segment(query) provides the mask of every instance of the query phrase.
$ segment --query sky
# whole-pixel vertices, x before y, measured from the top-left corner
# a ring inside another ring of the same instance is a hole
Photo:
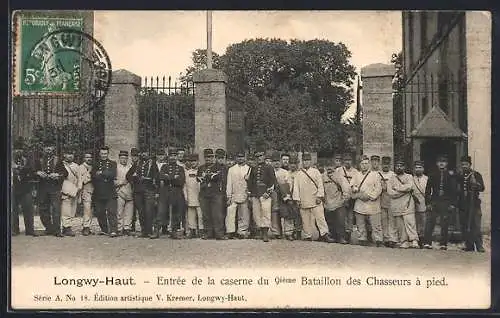
[[[352,54],[351,62],[359,71],[361,67],[374,63],[389,63],[392,53],[399,52],[402,47],[401,11],[213,11],[212,44],[214,52],[222,55],[228,45],[252,38],[272,38],[309,40],[314,39],[324,39],[345,44]],[[195,49],[206,48],[206,11],[94,11],[94,36],[103,46],[109,55],[113,70],[125,69],[142,77],[149,76],[170,76],[174,79],[191,64],[191,54]],[[347,115],[353,112],[351,108]]]

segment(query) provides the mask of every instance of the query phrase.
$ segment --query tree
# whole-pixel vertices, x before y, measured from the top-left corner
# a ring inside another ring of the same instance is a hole
[[[338,148],[344,127],[340,122],[341,116],[353,101],[352,86],[356,68],[348,62],[352,54],[343,43],[336,43],[325,40],[295,40],[269,39],[250,39],[228,46],[224,55],[214,54],[214,68],[219,68],[227,74],[229,84],[248,94],[245,106],[247,127],[246,131],[248,143],[253,144],[266,140],[269,147],[277,148],[289,145],[309,148],[313,150]],[[206,50],[194,50],[192,58],[194,64],[186,69],[186,74],[180,78],[184,81],[189,80],[193,72],[205,68]]]
[[[395,154],[400,156],[405,154],[405,143],[404,112],[403,96],[404,78],[404,72],[402,66],[402,52],[392,54],[391,62],[395,67],[396,70],[393,81],[393,125],[394,147]]]

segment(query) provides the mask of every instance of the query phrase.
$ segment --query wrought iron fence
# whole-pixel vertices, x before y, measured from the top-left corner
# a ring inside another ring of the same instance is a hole
[[[172,83],[172,77],[160,77],[144,77],[138,100],[139,102],[139,146],[150,150],[164,151],[169,147],[184,147],[188,151],[194,148],[194,84],[190,82],[178,85],[177,82]]]
[[[72,148],[76,153],[79,161],[83,151],[90,151],[95,154],[104,143],[104,113],[102,101],[93,107],[75,111],[75,105],[81,105],[81,97],[70,95],[51,96],[47,95],[31,95],[27,96],[13,96],[11,136],[13,140],[23,139],[27,148],[34,157],[39,156],[44,143],[49,142],[54,143],[59,154],[66,148]]]

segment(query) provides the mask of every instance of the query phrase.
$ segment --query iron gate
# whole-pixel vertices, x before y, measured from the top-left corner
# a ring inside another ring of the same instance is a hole
[[[60,154],[64,148],[76,149],[77,161],[81,159],[82,152],[90,151],[95,155],[100,147],[104,144],[104,117],[103,100],[93,107],[75,111],[75,105],[81,105],[81,97],[74,95],[67,95],[53,96],[45,95],[14,96],[13,101],[11,131],[12,140],[18,140],[22,138],[31,156],[40,155],[44,142],[52,142],[56,145],[57,153]]]
[[[172,83],[172,78],[163,76],[162,78],[145,77],[139,95],[139,146],[151,150],[164,151],[169,147],[184,147],[188,153],[194,148],[195,118],[194,114],[194,84],[190,82],[183,84]]]

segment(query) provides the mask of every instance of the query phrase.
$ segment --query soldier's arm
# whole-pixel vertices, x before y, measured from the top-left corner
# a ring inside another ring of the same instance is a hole
[[[133,174],[135,173],[137,165],[135,161],[127,172],[126,174],[126,178],[128,182],[133,183],[134,181]]]
[[[395,176],[392,176],[387,182],[387,193],[391,198],[396,199],[401,197],[405,195],[405,193],[399,191],[397,185],[397,183],[400,181],[397,181]]]
[[[300,196],[299,183],[298,178],[299,180],[299,175],[297,174],[294,179],[294,183],[292,197],[294,201],[300,201]]]
[[[323,179],[321,174],[318,169],[316,176],[316,181],[318,185],[318,188],[317,197],[322,198],[326,197],[325,196],[324,186]]]
[[[432,184],[433,180],[431,176],[428,176],[428,178],[425,191],[425,199],[427,203],[429,203],[431,202],[432,192]]]
[[[231,167],[228,171],[226,185],[226,197],[230,200],[232,196],[232,174]]]
[[[182,187],[183,187],[186,181],[186,176],[184,168],[180,167],[179,168],[180,172],[179,174],[179,178],[177,180],[178,185]]]
[[[56,163],[55,172],[59,174],[60,175],[59,179],[61,180],[67,178],[69,173],[68,172],[64,166],[63,162],[60,160]]]
[[[485,189],[484,183],[482,175],[478,172],[475,172],[476,183],[477,185],[476,191],[481,192],[483,192]]]
[[[368,195],[369,200],[373,201],[375,200],[381,195],[382,191],[381,181],[379,176],[376,176],[374,182],[372,182],[372,185],[366,193],[367,197]]]

